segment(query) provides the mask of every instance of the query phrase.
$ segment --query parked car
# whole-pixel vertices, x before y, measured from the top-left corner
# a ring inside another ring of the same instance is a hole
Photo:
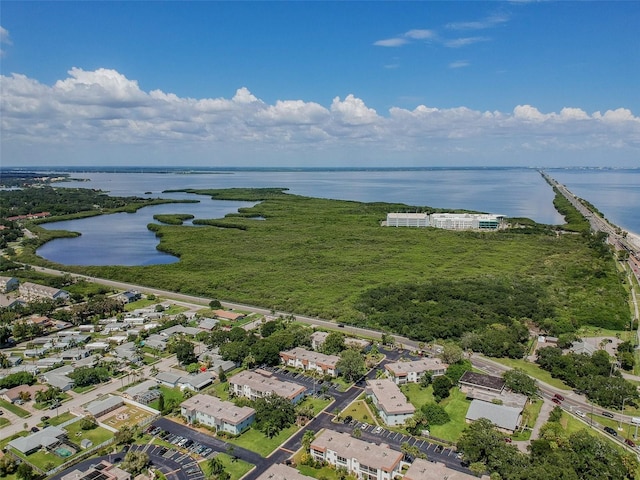
[[[353,419],[352,416],[349,415],[344,418],[344,423],[346,424],[350,423]]]
[[[31,428],[31,432],[33,432],[34,433],[39,431],[39,428],[34,426],[34,427]]]
[[[617,432],[612,428],[607,426],[605,428],[604,426],[604,431],[608,433],[613,436],[617,436]]]
[[[41,417],[41,421],[44,422],[48,421],[50,418],[49,416],[45,415]]]
[[[630,439],[625,439],[625,443],[629,446],[633,448],[636,448],[636,444]]]
[[[383,430],[383,428],[379,426],[377,427],[373,430],[374,435],[375,434],[380,434]]]
[[[610,412],[606,411],[602,411],[601,414],[603,416],[610,418],[614,418],[614,414]]]

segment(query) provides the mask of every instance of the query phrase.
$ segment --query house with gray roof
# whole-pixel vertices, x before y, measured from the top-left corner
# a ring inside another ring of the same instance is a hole
[[[176,325],[171,327],[170,327],[161,331],[160,335],[166,336],[166,337],[178,334],[193,336],[200,333],[200,329],[193,327],[187,327],[180,325]]]
[[[89,414],[97,418],[102,416],[124,405],[124,401],[122,397],[116,396],[110,396],[104,399],[95,401],[86,406],[85,409]]]
[[[517,407],[512,407],[479,400],[472,400],[466,415],[466,421],[471,422],[483,418],[490,420],[496,427],[505,432],[512,433],[518,428],[521,417],[522,409]]]
[[[55,426],[48,426],[40,431],[24,437],[17,438],[9,442],[8,446],[25,455],[28,455],[42,448],[51,449],[62,442],[66,436],[66,431],[62,428]]]
[[[0,276],[0,293],[5,294],[18,288],[19,286],[19,280],[14,277]]]
[[[63,392],[72,389],[75,385],[74,381],[67,376],[76,368],[71,365],[64,365],[64,366],[45,372],[42,376],[45,382],[51,386],[55,387],[60,388]]]
[[[415,412],[415,407],[409,402],[396,383],[389,379],[373,379],[366,382],[365,394],[370,398],[377,409],[382,419],[386,424],[391,426],[400,425],[413,416]]]
[[[182,389],[188,389],[194,391],[198,391],[213,383],[213,379],[214,377],[212,373],[207,371],[192,375],[182,375],[171,372],[160,372],[155,377],[157,382],[169,387],[172,388],[178,387]]]
[[[207,330],[209,331],[213,329],[219,324],[219,320],[205,317],[200,321],[199,326],[200,329]]]

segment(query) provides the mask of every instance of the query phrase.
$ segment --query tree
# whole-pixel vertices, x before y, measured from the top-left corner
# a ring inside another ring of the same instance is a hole
[[[522,370],[523,369],[515,368],[504,372],[503,377],[505,381],[505,386],[516,393],[526,395],[530,398],[536,395],[538,390],[536,381]]]
[[[282,430],[288,427],[294,423],[296,418],[295,408],[289,400],[274,394],[258,398],[253,402],[253,407],[257,413],[255,415],[257,428],[271,438],[276,435]]]
[[[21,462],[18,466],[16,470],[16,476],[23,480],[31,480],[35,477],[33,467],[25,462]]]
[[[87,416],[80,420],[80,426],[81,430],[90,430],[94,429],[98,426],[96,421],[93,417]]]
[[[436,377],[433,381],[433,391],[434,397],[438,403],[439,402],[450,395],[450,390],[453,385],[451,381],[448,377],[443,375]]]
[[[311,430],[306,430],[303,436],[302,441],[302,446],[307,453],[310,449],[311,444],[313,441],[315,437],[315,433]]]
[[[149,457],[147,453],[142,451],[129,451],[126,455],[121,465],[121,468],[129,472],[134,476],[136,476],[141,473],[150,465],[150,461]]]
[[[128,425],[124,425],[116,432],[114,436],[114,440],[117,445],[124,445],[133,443],[137,432],[136,433],[136,428]]]
[[[466,371],[472,371],[472,366],[470,360],[461,360],[455,363],[450,364],[446,371],[446,376],[450,378],[453,384],[457,384],[459,380]]]
[[[337,368],[341,374],[349,381],[354,381],[364,375],[367,371],[363,356],[357,351],[352,349],[348,349],[341,352],[340,359],[337,363]]]
[[[224,466],[220,459],[216,457],[213,457],[208,460],[208,465],[211,472],[212,476],[217,477],[225,471],[225,470]]]
[[[423,388],[427,388],[432,382],[433,376],[432,372],[428,371],[425,371],[421,377],[420,380],[420,387]]]
[[[326,354],[331,355],[337,355],[341,352],[346,348],[345,343],[345,335],[340,332],[330,332],[327,336],[324,342],[321,347],[321,351]]]
[[[222,305],[220,301],[214,299],[209,302],[209,307],[212,309],[217,309],[222,308]]]
[[[193,343],[185,339],[180,339],[175,343],[173,348],[176,355],[178,361],[183,365],[187,365],[197,362],[197,357],[195,356]]]
[[[429,425],[442,425],[448,423],[450,419],[449,415],[442,406],[435,403],[427,403],[422,406],[421,410]]]
[[[161,394],[158,399],[158,410],[162,413],[163,413],[164,415],[166,406],[165,405],[165,398],[163,394]]]
[[[443,346],[442,352],[439,357],[446,363],[450,365],[458,362],[462,360],[464,352],[461,347],[453,343],[445,343]]]

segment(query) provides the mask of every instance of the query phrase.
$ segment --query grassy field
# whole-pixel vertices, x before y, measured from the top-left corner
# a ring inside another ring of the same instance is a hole
[[[91,430],[82,430],[80,427],[81,422],[77,421],[64,427],[70,440],[79,445],[83,439],[88,439],[92,441],[95,446],[105,441],[113,436],[113,432],[99,426]]]
[[[48,421],[49,424],[52,425],[56,426],[61,424],[75,417],[76,416],[68,412],[64,412],[66,413],[63,413],[58,416],[51,417]]]
[[[225,467],[225,471],[230,474],[230,480],[237,480],[241,478],[254,467],[253,465],[240,459],[235,459],[224,453],[217,453],[216,458],[220,460]],[[207,460],[199,464],[205,474],[205,478],[209,478],[211,472]]]
[[[3,417],[0,417],[0,428],[1,428],[5,426],[10,424],[11,422],[7,419]]]
[[[566,390],[571,390],[571,387],[568,386],[560,380],[552,377],[550,373],[540,368],[537,364],[520,359],[494,358],[493,360],[511,368],[519,368],[525,371],[530,376],[541,381],[559,389]]]
[[[212,226],[195,229],[178,226],[156,225],[151,228],[160,236],[160,249],[180,256],[180,263],[139,267],[66,267],[78,272],[187,293],[347,322],[363,321],[363,314],[356,309],[360,294],[375,287],[399,282],[420,283],[426,279],[459,280],[486,276],[488,271],[495,277],[524,277],[544,285],[546,295],[555,306],[555,321],[564,322],[626,324],[629,318],[627,299],[613,261],[595,260],[584,239],[578,235],[523,234],[514,232],[457,232],[433,229],[383,228],[380,223],[389,211],[404,211],[412,206],[319,199],[284,194],[273,191],[234,190],[201,192],[221,199],[264,200],[254,207],[212,222]],[[248,217],[263,216],[266,221],[256,222]],[[211,255],[211,245],[216,245],[216,255]],[[46,262],[29,257],[31,261]]]
[[[23,409],[16,405],[6,401],[7,400],[0,399],[0,407],[4,408],[9,411],[22,418],[26,418],[30,416],[32,415],[27,411]]]
[[[447,423],[443,425],[434,425],[430,427],[430,434],[435,437],[452,442],[456,441],[464,429],[467,425],[465,418],[470,404],[471,403],[461,391],[456,387],[451,389],[450,396],[440,403],[449,415],[451,420]],[[424,404],[435,402],[433,395],[433,390],[432,386],[425,388],[420,388],[419,384],[412,383],[401,386],[401,388],[411,403],[418,409]]]
[[[376,423],[375,420],[376,417],[367,404],[364,400],[357,400],[344,409],[341,413],[341,417],[344,418],[350,415],[352,418],[361,422],[372,424]]]
[[[255,452],[264,457],[266,457],[272,452],[281,444],[298,430],[298,426],[294,425],[284,430],[271,439],[256,429],[252,428],[246,431],[237,438],[227,439],[228,442]]]
[[[169,401],[174,400],[179,404],[184,400],[184,394],[177,388],[170,388],[161,384],[159,388],[164,397],[165,405],[167,405]],[[159,398],[149,404],[149,408],[150,407],[157,410],[159,405]]]

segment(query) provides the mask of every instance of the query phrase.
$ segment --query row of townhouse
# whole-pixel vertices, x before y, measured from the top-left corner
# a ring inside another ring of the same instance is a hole
[[[198,394],[182,402],[181,407],[181,414],[190,424],[199,423],[213,428],[217,431],[227,432],[236,435],[241,433],[255,421],[255,410],[247,406],[239,407],[230,402],[221,400],[214,396],[202,394]]]
[[[328,375],[334,377],[338,374],[337,364],[341,358],[335,355],[328,355],[298,347],[280,353],[280,358],[285,365],[301,369],[305,371],[317,372],[323,375]]]
[[[28,301],[39,299],[63,300],[67,300],[70,296],[69,292],[61,289],[37,284],[30,282],[20,283],[18,288],[20,296],[24,299]]]
[[[352,337],[344,337],[344,343],[347,347],[361,350],[366,351],[371,347],[371,341],[363,339]],[[329,332],[323,331],[316,331],[311,334],[311,345],[314,350],[318,350],[322,348],[323,345],[329,335]]]
[[[355,438],[346,433],[341,433],[326,429],[311,442],[310,453],[314,460],[321,462],[325,462],[338,468],[343,468],[361,480],[389,480],[400,478],[407,480],[470,480],[478,478],[469,474],[451,469],[443,464],[417,458],[410,464],[404,461],[404,454],[391,448],[386,444],[379,445]],[[267,472],[259,477],[259,480],[305,480],[309,477],[300,476],[295,470],[277,466],[267,476]],[[483,476],[484,480],[489,476]]]
[[[385,364],[387,375],[398,385],[409,383],[415,383],[420,382],[425,373],[429,373],[434,377],[444,375],[449,365],[436,358],[423,358],[413,361],[404,361]]]
[[[275,377],[270,372],[260,369],[254,370],[245,370],[229,378],[229,390],[232,395],[245,397],[250,399],[254,399],[270,395],[277,395],[289,400],[294,404],[299,403],[304,397],[307,390],[305,387],[292,382],[282,381]]]

